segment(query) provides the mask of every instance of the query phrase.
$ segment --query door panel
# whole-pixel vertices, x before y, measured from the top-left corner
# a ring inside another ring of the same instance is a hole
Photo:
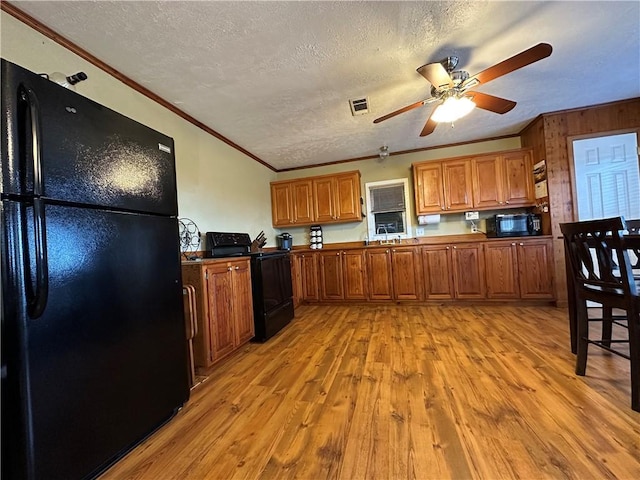
[[[574,170],[578,220],[588,220],[622,215],[627,219],[640,218],[640,170],[638,156],[637,136],[634,132],[624,134],[578,140],[573,140]]]
[[[28,340],[29,399],[33,413],[33,438],[38,478],[53,478],[51,472],[64,470],[64,478],[80,478],[91,473],[85,469],[101,464],[135,439],[146,435],[188,398],[187,346],[182,307],[181,277],[176,219],[170,218],[45,205],[49,289],[46,307],[41,317],[26,320],[26,333]],[[32,221],[27,224],[27,235],[33,236]]]

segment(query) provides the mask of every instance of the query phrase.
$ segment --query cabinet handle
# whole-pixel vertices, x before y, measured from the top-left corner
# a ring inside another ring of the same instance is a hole
[[[389,253],[389,252],[388,248],[386,251],[385,249],[385,253]]]
[[[337,252],[336,255],[339,256],[340,254],[340,252]]]
[[[523,243],[519,243],[520,246],[523,246]]]
[[[442,205],[441,210],[445,210],[445,207],[443,206]]]
[[[513,246],[517,245],[516,244],[515,242],[510,244]]]
[[[507,201],[504,203],[508,204],[511,202]]]
[[[232,267],[230,265],[228,268],[228,271],[232,271]]]
[[[235,266],[235,270],[239,270],[239,266]]]
[[[454,246],[453,249],[457,249],[457,246]]]
[[[446,250],[447,250],[451,249],[450,248],[448,245],[446,248],[445,246]]]

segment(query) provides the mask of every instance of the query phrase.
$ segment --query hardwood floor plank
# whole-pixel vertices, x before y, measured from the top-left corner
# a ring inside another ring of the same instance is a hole
[[[551,307],[416,305],[360,305],[300,306],[291,325],[264,344],[250,344],[215,368],[176,417],[104,474],[100,480],[231,479],[342,479],[558,479],[640,479],[640,414],[630,409],[629,361],[592,349],[585,378],[574,375],[575,357],[570,353],[566,310]]]

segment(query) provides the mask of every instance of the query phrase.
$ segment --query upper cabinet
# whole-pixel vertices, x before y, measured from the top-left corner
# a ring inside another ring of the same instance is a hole
[[[506,208],[532,205],[535,201],[534,194],[531,159],[531,150],[514,151],[494,154],[473,158],[472,162],[473,192],[473,200],[474,208]]]
[[[352,171],[333,175],[328,175],[285,181],[271,182],[271,196],[273,225],[277,227],[349,222],[362,220],[360,202],[360,171]]]
[[[467,210],[472,207],[471,183],[471,161],[467,159],[438,162],[427,162],[413,165],[414,190],[416,197],[416,206],[417,214],[436,213],[446,213],[450,211],[456,211]]]
[[[416,208],[416,215],[459,212],[474,209],[482,210],[528,206],[535,203],[530,149],[521,149],[503,152],[498,152],[477,157],[463,157],[449,160],[421,162],[413,164],[413,173]]]

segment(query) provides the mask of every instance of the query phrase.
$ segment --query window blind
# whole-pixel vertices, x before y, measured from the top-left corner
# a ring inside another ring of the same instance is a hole
[[[398,212],[405,210],[405,205],[404,184],[398,184],[396,185],[388,185],[377,187],[370,187],[370,195],[372,202],[372,213]]]

